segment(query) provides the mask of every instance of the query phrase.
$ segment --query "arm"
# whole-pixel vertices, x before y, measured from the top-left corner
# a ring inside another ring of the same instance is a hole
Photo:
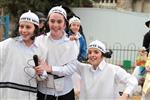
[[[79,39],[80,43],[80,50],[78,60],[81,61],[86,61],[87,57],[87,47],[86,42],[83,37],[82,35]]]
[[[3,41],[0,42],[0,67],[3,67],[4,62],[6,61],[6,57],[8,53],[9,49],[9,44],[13,43],[12,42],[12,39],[10,38],[8,39],[7,39]]]
[[[49,65],[45,62],[36,67],[35,66],[36,73],[40,75],[41,74],[42,74],[44,70],[48,72],[47,73],[56,75],[61,76],[65,76],[73,74],[75,72],[79,73],[80,75],[81,73],[81,72],[83,64],[76,60],[72,61],[71,62],[66,64],[62,66],[53,66]]]
[[[128,96],[125,94],[132,95],[132,93],[134,89],[138,84],[138,82],[136,78],[132,75],[128,73],[123,69],[120,67],[118,67],[116,71],[116,80],[120,80],[118,81],[126,86],[123,92],[123,96]]]
[[[63,66],[52,66],[52,71],[51,69],[52,74],[54,74],[60,76],[65,76],[73,74],[74,72],[78,72],[76,73],[81,74],[82,67],[82,63],[78,62],[80,61],[75,60],[71,62],[67,64],[66,64]]]

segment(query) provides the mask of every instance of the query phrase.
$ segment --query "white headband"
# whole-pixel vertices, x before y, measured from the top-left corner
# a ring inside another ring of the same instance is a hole
[[[20,18],[19,22],[25,21],[30,22],[37,25],[38,27],[39,25],[39,19],[37,15],[29,10],[28,12],[22,14]]]
[[[54,7],[49,11],[48,16],[49,17],[51,13],[58,13],[62,14],[65,18],[66,19],[67,19],[67,15],[65,10],[60,6],[55,6],[57,7]]]
[[[90,48],[95,48],[100,50],[101,52],[106,53],[106,48],[104,44],[105,43],[103,43],[100,41],[98,40],[96,40],[92,42],[89,44],[88,50]]]
[[[70,25],[75,22],[81,23],[81,21],[79,20],[80,19],[74,16],[73,17],[69,19],[69,25]]]

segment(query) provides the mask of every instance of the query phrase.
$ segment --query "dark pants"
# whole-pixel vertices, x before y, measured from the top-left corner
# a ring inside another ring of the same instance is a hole
[[[64,95],[59,96],[49,95],[44,94],[38,91],[37,96],[37,100],[75,100],[75,96],[73,88],[70,92]]]

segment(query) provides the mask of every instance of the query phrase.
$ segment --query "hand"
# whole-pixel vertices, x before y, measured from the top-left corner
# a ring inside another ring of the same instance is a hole
[[[42,61],[39,66],[35,67],[35,70],[38,75],[41,75],[44,71],[48,72],[52,72],[52,67],[48,66],[47,62],[43,61]]]
[[[77,40],[77,36],[75,35],[71,35],[70,37],[69,35],[70,40]]]
[[[150,66],[147,66],[146,69],[147,72],[150,72]]]
[[[138,85],[141,85],[143,88],[143,86],[145,79],[146,78],[142,78],[138,80]]]
[[[129,99],[129,95],[125,93],[123,93],[122,96],[119,97],[119,100],[128,100]]]

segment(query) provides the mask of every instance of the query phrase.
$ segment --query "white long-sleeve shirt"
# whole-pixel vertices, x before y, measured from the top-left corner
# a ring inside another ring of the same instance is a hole
[[[64,36],[61,39],[57,40],[53,40],[51,36],[51,35],[50,31],[46,36],[42,35],[36,38],[36,43],[40,49],[40,51],[47,52],[46,56],[45,54],[45,59],[46,59],[49,65],[56,65],[61,66],[71,62],[77,59],[77,58],[79,51],[79,50],[75,42],[76,41],[70,41],[65,32]],[[70,92],[73,88],[73,84],[72,82],[71,75],[69,75],[65,77],[57,79],[54,79],[53,75],[50,75],[49,73],[47,80],[38,82],[38,90],[44,94],[51,95],[59,96],[61,95],[65,95],[65,94]]]
[[[35,71],[33,68],[34,64],[33,59],[33,55],[37,54],[37,47],[34,43],[29,47],[27,47],[20,37],[15,37],[17,38],[10,38],[1,42],[0,43],[0,100],[36,100],[36,96],[37,86],[36,80],[34,76],[35,75]]]
[[[53,74],[56,74],[60,76],[63,75],[68,75],[74,72],[75,71],[79,73],[81,77],[81,87],[80,96],[80,100],[106,100],[110,99],[112,100],[116,100],[117,97],[118,99],[119,93],[118,88],[118,84],[121,83],[125,85],[127,87],[124,89],[124,93],[131,94],[135,86],[137,86],[138,83],[136,78],[125,71],[125,70],[118,66],[111,64],[106,63],[104,60],[99,64],[99,65],[95,71],[92,67],[92,65],[86,64],[81,63],[76,61],[71,65],[70,64],[68,68],[68,65],[67,65],[63,67],[59,67],[55,66],[52,67]]]

